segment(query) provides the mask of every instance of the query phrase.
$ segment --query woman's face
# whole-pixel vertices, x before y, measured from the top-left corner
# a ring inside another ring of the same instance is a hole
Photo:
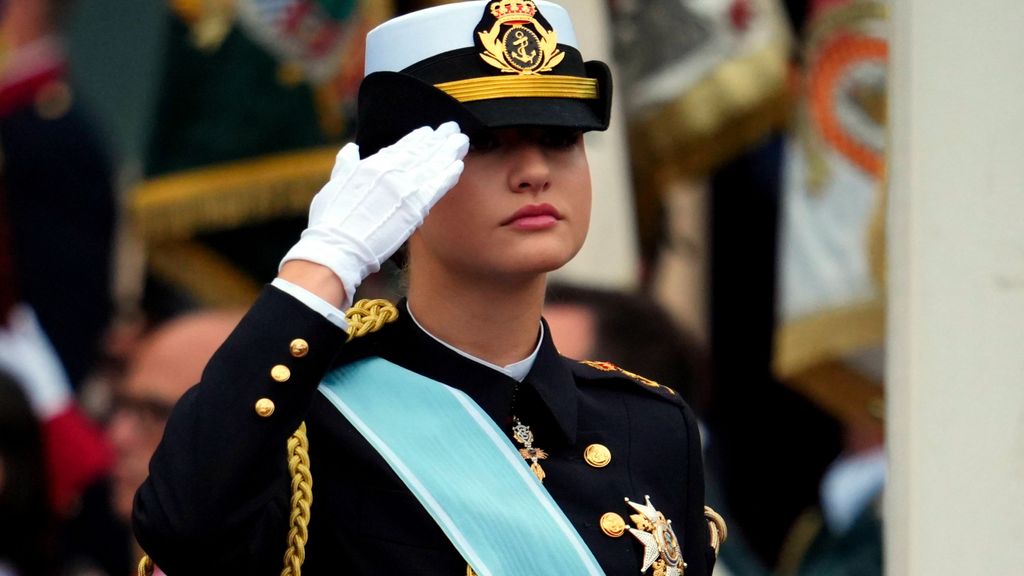
[[[422,263],[432,262],[457,275],[526,277],[555,270],[569,261],[581,248],[588,230],[591,204],[591,180],[582,135],[579,131],[553,128],[521,127],[495,130],[472,142],[460,180],[433,208],[421,227],[409,240],[414,269]]]

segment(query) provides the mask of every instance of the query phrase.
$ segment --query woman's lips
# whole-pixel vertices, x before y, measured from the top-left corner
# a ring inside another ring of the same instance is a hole
[[[531,204],[523,207],[514,213],[512,216],[502,223],[503,226],[507,226],[521,230],[541,230],[554,226],[562,217],[558,210],[548,204]]]

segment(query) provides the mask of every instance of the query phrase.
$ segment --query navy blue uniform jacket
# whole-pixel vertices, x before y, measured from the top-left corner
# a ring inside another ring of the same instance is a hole
[[[534,446],[547,450],[545,486],[609,575],[638,575],[644,547],[628,532],[616,538],[603,533],[598,523],[603,514],[614,511],[627,520],[632,512],[623,499],[642,502],[646,494],[673,524],[691,575],[709,575],[715,560],[703,511],[704,492],[699,433],[691,410],[669,389],[563,358],[545,334],[536,362],[512,400],[515,380],[455,353],[421,331],[399,305],[400,318],[377,332],[345,344],[345,333],[276,287],[268,287],[206,368],[201,382],[189,391],[176,406],[135,502],[134,527],[140,545],[169,576],[216,574],[277,575],[282,570],[289,512],[289,478],[285,459],[287,439],[303,420],[307,422],[314,497],[303,573],[307,576],[381,574],[464,575],[467,565],[436,524],[380,456],[316,388],[331,367],[374,354],[426,376],[463,390],[511,436],[512,411],[534,430]],[[597,442],[611,451],[611,461],[605,468],[590,467],[583,457],[584,449]],[[272,399],[277,409],[268,417],[257,416],[253,406],[260,397]],[[308,341],[309,353],[296,359],[288,350],[295,337]],[[271,379],[271,368],[282,363],[292,372],[286,383]]]

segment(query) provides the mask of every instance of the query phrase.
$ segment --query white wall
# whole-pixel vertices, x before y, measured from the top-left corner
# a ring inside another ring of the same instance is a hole
[[[886,505],[888,575],[1024,575],[1024,363],[1024,2],[1013,0],[902,0],[892,3],[890,106],[891,129],[889,270],[888,417],[891,472]]]

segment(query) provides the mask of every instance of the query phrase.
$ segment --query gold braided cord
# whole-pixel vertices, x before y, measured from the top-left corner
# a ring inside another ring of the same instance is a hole
[[[305,422],[302,422],[288,440],[287,447],[289,472],[291,477],[291,508],[289,518],[288,546],[284,556],[284,567],[280,576],[300,576],[301,566],[305,558],[305,546],[308,539],[308,525],[312,500],[312,481]]]
[[[718,556],[721,544],[726,542],[728,534],[728,529],[724,518],[709,506],[704,506],[704,514],[709,526],[711,545],[714,548],[716,557]]]
[[[149,556],[144,554],[142,558],[140,559],[137,570],[137,576],[152,576],[154,571],[154,565],[152,561]]]
[[[590,99],[598,99],[597,79],[571,76],[529,74],[510,76],[492,76],[473,78],[436,84],[435,87],[445,92],[460,102],[467,102],[500,98],[523,97],[548,97]]]
[[[301,567],[305,558],[305,546],[308,539],[308,529],[312,500],[312,477],[311,473],[305,422],[302,422],[289,439],[287,444],[288,466],[291,479],[291,495],[289,521],[288,544],[284,557],[284,567],[280,576],[301,576]],[[383,299],[361,300],[345,313],[349,326],[349,340],[378,330],[385,324],[398,318],[398,312],[394,305]]]
[[[287,441],[288,468],[291,480],[291,491],[288,540],[288,546],[284,555],[284,567],[280,576],[301,576],[301,567],[305,558],[305,546],[308,540],[308,525],[311,513],[312,495],[312,479],[305,422],[303,421]],[[345,314],[349,325],[349,340],[377,331],[387,323],[396,320],[399,312],[392,303],[384,299],[360,300]],[[147,554],[138,564],[138,576],[152,576],[154,567]]]
[[[346,313],[346,320],[349,326],[348,332],[349,336],[347,341],[377,331],[387,323],[394,321],[398,316],[398,311],[392,303],[384,299],[366,299],[356,302]]]
[[[305,558],[305,546],[308,539],[308,527],[312,497],[312,478],[308,453],[308,440],[306,434],[306,425],[303,421],[287,441],[288,467],[291,478],[291,495],[288,540],[288,546],[284,555],[284,566],[281,576],[300,576],[302,564]],[[149,556],[145,554],[138,564],[137,576],[153,576],[154,566]]]

